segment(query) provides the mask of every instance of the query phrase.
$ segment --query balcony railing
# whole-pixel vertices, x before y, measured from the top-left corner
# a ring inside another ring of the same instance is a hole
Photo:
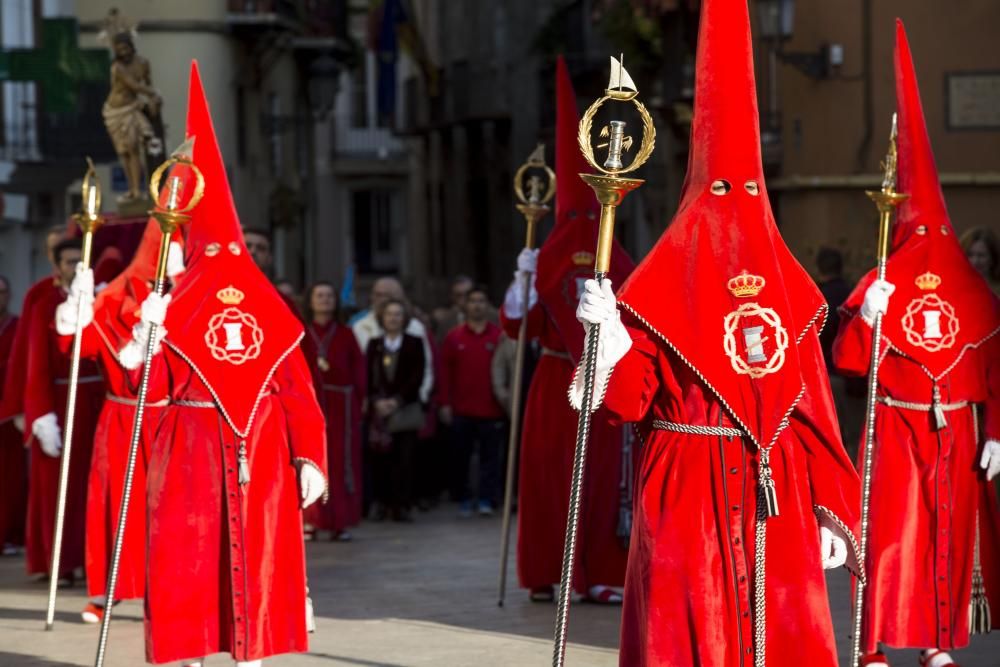
[[[388,128],[374,127],[350,127],[338,126],[336,133],[334,150],[336,154],[354,157],[369,156],[374,156],[382,158],[401,153],[404,147],[402,140],[394,135]]]

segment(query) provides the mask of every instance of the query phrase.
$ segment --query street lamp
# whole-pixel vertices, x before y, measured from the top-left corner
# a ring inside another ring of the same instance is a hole
[[[310,63],[308,67],[308,93],[311,110],[316,120],[324,120],[333,108],[339,91],[340,65],[334,58],[327,54],[322,54]]]
[[[789,39],[792,35],[793,31],[795,8],[794,0],[757,0],[756,4],[758,16],[759,33],[763,39],[781,42]]]

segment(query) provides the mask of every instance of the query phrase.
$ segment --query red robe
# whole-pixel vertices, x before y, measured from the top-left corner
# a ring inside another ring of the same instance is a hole
[[[362,507],[362,455],[360,434],[361,408],[363,398],[366,394],[366,377],[365,358],[351,329],[347,326],[331,323],[325,326],[308,325],[302,344],[303,353],[311,368],[316,395],[326,419],[327,455],[331,485],[329,498],[325,505],[316,503],[304,512],[305,521],[320,530],[342,531],[360,523]],[[326,361],[326,371],[320,366],[319,359]]]
[[[993,377],[1000,361],[1000,337],[986,347],[967,351],[955,367],[938,382],[942,404],[969,402],[970,408],[946,412],[948,428],[934,430],[930,413],[876,404],[876,437],[869,519],[870,525],[863,634],[866,652],[875,651],[879,641],[895,647],[956,649],[969,644],[969,609],[978,512],[980,554],[994,628],[1000,628],[1000,510],[994,490],[978,467],[984,437],[1000,440],[1000,379],[987,380],[986,365],[991,364]],[[877,394],[906,402],[928,404],[932,401],[932,382],[917,363],[889,348],[879,366]],[[839,372],[855,376],[866,376],[870,363],[872,330],[856,313],[847,313],[834,346],[834,361]],[[984,433],[979,433],[974,410],[985,406]]]
[[[70,467],[65,510],[63,541],[59,574],[66,574],[84,565],[84,546],[87,484],[95,431],[105,392],[104,382],[96,363],[81,358]],[[50,412],[57,414],[65,445],[66,427],[64,422],[70,371],[70,356],[60,351],[59,338],[53,328],[55,309],[66,296],[61,288],[53,284],[32,309],[28,328],[30,340],[27,371],[28,380],[24,400],[26,434],[30,434],[32,421]],[[29,493],[26,536],[28,574],[48,573],[50,569],[58,498],[61,458],[52,458],[42,451],[37,439],[31,437]]]
[[[133,426],[138,386],[138,376],[125,370],[118,361],[117,353],[131,337],[131,332],[122,327],[116,331],[108,329],[113,320],[101,318],[102,322],[85,327],[81,341],[81,357],[99,362],[106,383],[107,394],[97,422],[87,488],[85,562],[88,596],[104,595],[117,528]],[[166,400],[165,388],[161,386],[148,391],[139,450],[135,464],[129,512],[120,560],[115,601],[143,597],[145,579],[145,473],[149,447]],[[59,343],[68,355],[72,343],[72,336],[62,336]]]
[[[326,470],[323,418],[314,398],[308,366],[298,349],[281,362],[267,386],[246,441],[251,481],[243,487],[238,482],[238,438],[213,402],[212,394],[187,362],[169,348],[153,362],[168,376],[155,382],[168,382],[171,404],[164,410],[148,462],[148,563],[146,597],[146,652],[149,662],[162,663],[227,651],[238,661],[249,661],[281,653],[307,651],[305,558],[295,461],[302,458]],[[203,407],[190,407],[183,402],[193,402]]]
[[[24,541],[24,521],[26,508],[27,480],[27,458],[21,433],[15,426],[12,417],[0,422],[0,549],[6,544],[22,545]],[[18,316],[8,316],[0,325],[0,379],[5,377],[16,333],[18,320]],[[3,386],[0,384],[0,401],[3,396]]]
[[[530,385],[523,419],[519,473],[517,561],[520,585],[529,589],[555,585],[560,579],[575,446],[577,414],[565,399],[575,368],[556,329],[542,307],[536,306],[529,312],[527,338],[539,340],[543,350]],[[593,415],[578,541],[577,567],[573,575],[574,589],[584,594],[593,585],[620,586],[624,584],[628,549],[617,533],[620,503],[622,428],[609,424],[607,413],[602,410]],[[509,336],[517,337],[520,320],[508,318],[501,310],[502,323]]]
[[[836,651],[820,552],[817,518],[824,517],[843,526],[853,522],[858,490],[856,477],[841,445],[818,339],[812,331],[799,347],[806,392],[790,414],[790,427],[782,431],[770,453],[781,513],[767,520],[765,551],[756,562],[757,450],[744,439],[686,434],[650,428],[653,419],[683,424],[736,427],[717,399],[694,372],[631,317],[623,316],[634,341],[630,352],[614,367],[603,406],[622,420],[639,422],[644,444],[637,472],[634,520],[622,622],[620,664],[717,667],[753,664],[755,622],[764,621],[768,667],[836,667]],[[754,581],[765,575],[766,616],[760,620],[755,611]]]
[[[43,278],[32,285],[25,294],[12,346],[6,357],[7,367],[3,378],[4,388],[0,402],[0,423],[24,413],[24,398],[27,382],[30,313],[37,302],[50,293],[52,286],[59,286],[54,277],[50,275]],[[24,436],[25,442],[30,436],[30,429]]]

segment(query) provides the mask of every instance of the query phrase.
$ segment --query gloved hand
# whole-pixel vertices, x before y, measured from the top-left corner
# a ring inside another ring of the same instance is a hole
[[[25,419],[23,414],[18,414],[13,417],[13,422],[15,427],[22,433],[24,433],[26,428]]]
[[[987,480],[992,481],[1000,471],[1000,441],[990,439],[985,442],[982,455],[980,461],[980,467],[986,471]]]
[[[123,367],[129,370],[136,370],[143,362],[147,343],[153,323],[157,325],[155,330],[153,354],[159,354],[162,350],[161,343],[167,334],[167,330],[162,324],[165,319],[171,295],[160,296],[153,291],[143,302],[140,309],[140,321],[134,325],[132,332],[132,339],[119,351],[118,358]]]
[[[511,319],[519,319],[537,303],[538,295],[535,289],[538,249],[523,248],[517,259],[517,269],[514,274],[514,279],[506,291],[503,307],[504,315]],[[526,305],[524,301],[525,280],[530,280],[528,288],[529,300]]]
[[[175,241],[170,243],[168,252],[166,272],[168,277],[172,279],[176,277],[186,269],[184,261],[183,249],[180,243]]]
[[[596,324],[600,326],[595,374],[594,393],[591,409],[596,410],[600,405],[613,367],[622,359],[631,347],[632,342],[629,333],[621,321],[610,279],[604,279],[599,286],[596,280],[590,279],[585,282],[576,313],[577,318],[588,332]],[[570,401],[574,408],[580,409],[584,392],[583,363],[582,359],[576,373],[570,391]]]
[[[301,502],[301,508],[304,509],[310,506],[322,497],[326,490],[326,482],[324,476],[314,465],[300,461],[298,463],[298,478]]]
[[[879,313],[884,314],[887,310],[889,302],[889,298],[895,289],[894,285],[884,280],[875,280],[866,291],[860,313],[864,321],[870,325],[874,323],[875,316]]]
[[[89,325],[93,320],[94,313],[93,306],[95,297],[94,278],[93,271],[81,263],[76,264],[75,275],[70,287],[68,297],[56,309],[55,324],[56,330],[59,335],[67,336],[75,334],[77,327],[77,317],[79,312],[80,318],[79,325],[81,329]]]
[[[45,454],[56,459],[61,455],[62,445],[61,429],[58,423],[57,416],[53,411],[35,419],[32,424],[32,433],[39,441],[40,447]]]
[[[537,264],[539,249],[524,248],[519,254],[517,258],[517,272],[524,272],[535,273],[537,269]]]
[[[833,569],[842,566],[846,563],[848,551],[846,541],[838,535],[831,529],[824,525],[820,525],[820,531],[821,551],[822,565],[824,569]]]

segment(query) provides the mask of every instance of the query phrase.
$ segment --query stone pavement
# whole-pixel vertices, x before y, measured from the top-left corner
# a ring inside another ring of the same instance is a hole
[[[414,524],[366,523],[356,531],[354,543],[315,542],[308,545],[310,582],[318,623],[309,655],[276,657],[265,666],[314,667],[383,667],[548,665],[551,661],[551,637],[555,607],[527,602],[525,594],[517,588],[512,562],[507,605],[501,609],[496,604],[497,555],[499,540],[499,519],[457,519],[452,505],[419,516]],[[80,624],[78,614],[85,602],[82,587],[60,594],[55,631],[43,631],[46,585],[25,580],[21,558],[0,558],[0,667],[65,667],[92,665],[98,629]],[[568,664],[572,667],[609,667],[617,664],[616,654],[619,610],[582,603],[572,607]],[[109,648],[108,667],[130,667],[143,664],[141,603],[130,602],[117,606]],[[830,575],[831,595],[843,665],[847,662],[850,599],[847,577],[838,572]],[[973,649],[954,654],[964,667],[1000,667],[1000,632],[985,638],[975,638]],[[916,665],[915,652],[900,652],[896,665]],[[208,659],[207,667],[233,664],[221,655]]]

